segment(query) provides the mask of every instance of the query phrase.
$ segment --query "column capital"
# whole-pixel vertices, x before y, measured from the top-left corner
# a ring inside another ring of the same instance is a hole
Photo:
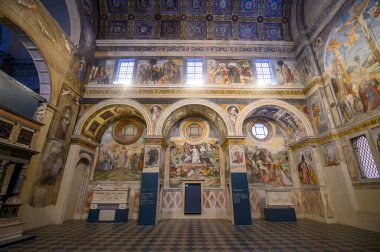
[[[245,136],[227,136],[222,144],[222,149],[226,149],[229,145],[233,145],[244,144],[245,138]]]

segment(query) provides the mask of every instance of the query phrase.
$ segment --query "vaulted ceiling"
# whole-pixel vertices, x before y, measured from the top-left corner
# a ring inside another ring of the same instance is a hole
[[[235,40],[258,41],[291,41],[289,25],[290,0],[98,0],[98,20],[97,35],[98,39],[135,39],[200,40]]]

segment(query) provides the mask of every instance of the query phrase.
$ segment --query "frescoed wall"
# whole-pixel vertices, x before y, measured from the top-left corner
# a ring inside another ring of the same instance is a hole
[[[380,72],[380,45],[378,41],[380,36],[380,18],[378,14],[379,5],[377,1],[373,0],[362,0],[360,1],[348,1],[339,13],[339,19],[335,20],[331,26],[331,31],[325,46],[324,69],[329,76],[335,101],[335,106],[338,107],[342,121],[346,123],[351,123],[366,114],[380,107],[380,94],[379,90]]]
[[[216,128],[203,119],[189,119],[173,126],[170,135],[170,163],[169,186],[172,188],[182,188],[182,179],[204,179],[204,188],[213,188],[220,187],[221,183],[220,178],[220,166],[219,149],[220,151],[219,137]]]
[[[314,94],[310,96],[308,101],[313,124],[316,131],[319,134],[325,133],[329,128],[329,124],[327,118],[324,107],[318,92],[315,92]]]
[[[246,165],[248,177],[248,181],[255,186],[263,186],[278,187],[291,186],[293,185],[291,171],[288,161],[287,141],[284,132],[277,123],[267,121],[264,119],[255,119],[247,122],[244,126],[245,132],[247,136],[244,143],[245,147],[245,153]],[[269,130],[268,137],[264,139],[258,139],[253,136],[251,131],[253,126],[256,122],[262,122],[264,120]]]
[[[43,207],[49,205],[55,204],[57,199],[58,194],[62,178],[66,157],[69,147],[71,133],[75,124],[75,120],[79,109],[79,96],[71,89],[66,84],[62,88],[60,97],[58,102],[57,111],[52,121],[52,126],[51,126],[42,152],[43,154],[40,164],[42,168],[42,172],[33,188],[29,204],[35,207]]]
[[[136,83],[141,84],[177,84],[181,83],[182,75],[183,63],[183,59],[156,59],[146,59],[138,61],[136,77]]]
[[[281,85],[305,85],[302,82],[304,78],[301,71],[299,71],[299,67],[296,61],[272,60],[272,66],[273,66],[276,83],[276,84]]]
[[[312,152],[311,148],[306,148],[302,150],[295,153],[295,158],[300,181],[302,185],[318,185],[318,181],[316,171],[316,166],[313,159]]]
[[[252,60],[207,60],[207,79],[206,83],[211,84],[217,84],[226,85],[235,83],[244,84],[253,84],[255,79],[254,72],[252,66]]]
[[[92,70],[89,79],[89,84],[113,84],[114,77],[115,61],[116,60],[97,60],[95,64],[92,68]]]
[[[117,126],[117,122],[106,130],[101,140],[98,158],[95,169],[94,180],[99,181],[140,181],[141,179],[144,162],[145,133],[146,129],[141,130],[143,131],[138,137],[136,141],[129,144],[123,144],[117,139],[118,135],[113,132]],[[127,127],[130,125],[128,124],[119,130],[123,131],[120,134],[128,135],[139,134],[134,131],[133,126]],[[141,122],[141,127],[144,127]]]
[[[186,58],[135,58],[131,57],[126,59],[134,61],[131,71],[132,79],[131,84],[149,84],[153,85],[176,84],[185,84],[187,71],[186,68]],[[196,71],[202,70],[205,85],[229,85],[233,84],[246,85],[257,85],[258,83],[255,65],[256,58],[240,59],[222,59],[204,58],[202,67]],[[307,84],[306,79],[312,76],[307,77],[302,69],[302,65],[293,60],[283,60],[267,59],[269,63],[269,68],[273,75],[272,85],[297,85],[301,86]],[[121,58],[116,59],[112,58],[98,58],[93,66],[89,75],[89,84],[123,84],[116,82],[118,66],[120,62]],[[78,75],[85,75],[82,65],[81,71],[79,64],[86,64],[86,62],[78,60]]]

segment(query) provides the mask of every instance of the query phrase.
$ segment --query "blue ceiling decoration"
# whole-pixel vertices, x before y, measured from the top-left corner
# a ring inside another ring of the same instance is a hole
[[[258,32],[258,26],[256,22],[239,22],[238,25],[238,36],[240,40],[258,40],[259,37]]]
[[[171,0],[161,0],[161,13],[164,14],[180,14],[181,12],[181,1]]]
[[[267,17],[283,17],[284,4],[284,0],[265,0],[264,3],[264,16]]]
[[[289,25],[290,0],[132,0],[98,0],[99,6],[99,20],[98,39],[167,39],[190,40],[237,40],[260,41],[291,41]]]
[[[133,22],[135,23],[134,24],[135,30],[134,28],[135,34],[135,38],[144,39],[153,38],[154,34],[154,21],[150,20],[137,20]]]
[[[233,1],[231,0],[214,0],[212,3],[212,11],[213,15],[232,15],[233,5]]]
[[[238,4],[238,12],[240,16],[248,16],[253,17],[258,16],[258,0],[240,0]]]

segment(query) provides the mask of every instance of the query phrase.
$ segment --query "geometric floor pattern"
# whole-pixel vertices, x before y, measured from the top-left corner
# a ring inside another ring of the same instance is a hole
[[[204,251],[380,251],[380,233],[373,232],[338,224],[327,224],[305,219],[300,219],[295,223],[268,222],[264,220],[254,219],[252,226],[234,226],[226,220],[162,220],[155,226],[138,226],[135,220],[124,223],[88,223],[84,221],[68,221],[61,225],[52,225],[30,230],[24,233],[37,235],[36,239],[7,247],[3,251],[20,251],[24,252],[35,251],[52,251],[56,252],[63,251],[73,252],[78,251]]]

